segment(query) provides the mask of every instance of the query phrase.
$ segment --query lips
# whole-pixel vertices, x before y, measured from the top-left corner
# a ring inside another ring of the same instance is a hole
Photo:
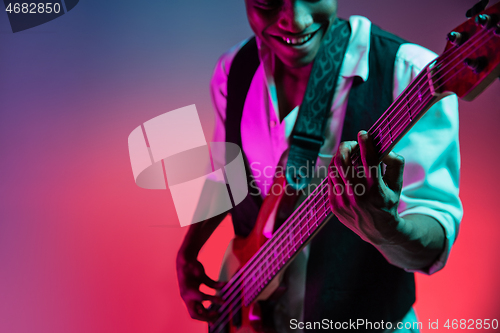
[[[304,44],[308,42],[319,30],[316,30],[315,32],[300,36],[294,37],[289,37],[277,36],[273,35],[271,36],[283,43],[290,46],[299,46]]]

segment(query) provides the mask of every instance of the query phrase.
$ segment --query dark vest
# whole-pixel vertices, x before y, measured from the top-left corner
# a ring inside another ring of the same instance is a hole
[[[304,321],[320,322],[325,319],[335,322],[347,322],[361,319],[371,322],[395,322],[403,318],[415,300],[414,275],[392,265],[370,244],[364,241],[344,225],[334,216],[310,243],[310,253],[308,262],[304,314]],[[356,140],[358,131],[362,129],[368,130],[393,101],[394,63],[397,51],[403,40],[372,25],[369,60],[369,76],[366,82],[356,77],[350,92],[345,119],[341,137],[341,141]],[[229,73],[226,119],[226,141],[235,143],[242,147],[240,127],[244,102],[251,82],[259,63],[255,39],[253,38],[245,44],[235,57]],[[247,236],[255,223],[262,200],[260,196],[248,195],[245,200],[231,211],[235,235]],[[248,182],[253,180],[247,164]],[[364,331],[380,331],[375,329],[360,329]]]

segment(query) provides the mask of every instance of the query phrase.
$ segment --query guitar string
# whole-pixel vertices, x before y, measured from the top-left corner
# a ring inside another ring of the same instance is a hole
[[[306,198],[304,201],[297,209],[287,220],[290,219],[296,218],[298,214],[299,214],[302,207],[303,206],[309,201],[313,199],[314,192],[317,190],[315,189],[316,190],[312,192],[310,197]],[[262,249],[263,250],[268,249],[266,250],[270,250],[270,246],[272,242],[267,241],[264,245]],[[228,284],[226,284],[226,285],[221,291],[221,292],[224,296],[227,292],[228,290]],[[284,229],[282,225],[275,233],[276,236],[280,234]],[[257,256],[253,256],[248,262],[248,265],[252,264],[254,260],[255,260]],[[286,220],[285,222],[282,224],[286,224]],[[275,236],[272,237],[275,238]],[[251,268],[253,267],[248,267]]]
[[[281,243],[283,242],[282,240]],[[283,236],[282,234],[281,236]],[[456,73],[455,72],[455,74],[456,74]]]
[[[402,129],[405,130],[408,126],[398,126],[403,118],[399,118],[395,126],[393,126],[394,130],[398,132],[398,136],[403,132]],[[424,104],[435,96],[431,95],[425,98],[425,103],[420,103],[420,104],[416,111],[417,111],[418,115],[426,105]],[[468,45],[465,50],[461,50],[461,54],[467,52],[471,48],[477,49],[477,43],[473,43]],[[412,110],[416,103],[410,104],[416,99],[414,98],[407,99],[406,97],[408,106],[409,109],[410,107]],[[478,40],[483,44],[487,42],[494,36],[491,30],[486,30],[485,33],[481,33],[484,35],[489,33],[493,35],[489,39],[485,41]],[[382,149],[386,150],[392,142],[387,144],[382,141]],[[451,67],[444,75],[448,74],[452,69],[456,68],[456,66]],[[450,67],[447,65],[440,68],[442,72],[446,67]],[[442,64],[442,60],[435,63],[439,65]],[[399,117],[401,115],[400,108],[397,113]],[[402,110],[404,114],[406,114],[405,110]],[[439,89],[443,84],[442,84],[437,88]],[[427,88],[424,93],[428,92]],[[452,76],[453,78],[458,72]],[[445,83],[450,80],[449,79],[445,81]],[[419,98],[420,102],[423,100]],[[460,72],[463,69],[459,69]],[[481,31],[484,32],[484,30]]]
[[[393,115],[394,117],[394,111],[400,114],[400,109],[398,109],[399,105],[404,102],[403,99],[404,98],[399,99],[401,100],[399,104],[397,105],[393,105],[392,108],[393,110],[390,110],[391,108],[389,110],[391,111],[387,116]],[[410,92],[404,91],[401,95],[401,96],[406,95],[408,95],[412,90],[413,92],[415,88],[415,84],[412,84],[411,87],[414,88],[410,90]],[[424,80],[426,75],[422,75],[422,77],[416,82],[420,83]],[[453,51],[450,53],[454,54],[459,50],[455,48],[456,49],[449,49]],[[427,89],[423,91],[426,93],[431,90],[430,89]],[[406,102],[409,104],[408,102],[412,101],[415,98],[413,98]],[[445,59],[452,55],[448,55],[443,58]],[[399,119],[398,122],[397,121],[396,125],[399,125],[400,121]],[[398,127],[400,126],[396,127],[396,131],[397,130],[401,129]],[[469,46],[467,49],[473,46],[475,45],[469,45]],[[374,128],[377,123],[375,123],[375,125],[371,127]],[[380,129],[380,126],[374,130]],[[421,110],[420,110],[416,113],[420,113]],[[428,73],[422,72],[420,72],[426,74]],[[378,139],[381,136],[377,136]],[[383,116],[380,118],[384,118],[384,116]],[[406,112],[403,113],[406,114]],[[384,127],[387,128],[387,127],[388,126]],[[387,148],[385,147],[384,147],[382,148]],[[488,32],[487,30],[486,33]]]
[[[231,311],[233,312],[238,311],[241,307],[243,303],[242,302],[238,302],[238,303],[233,305]],[[225,318],[226,317],[229,316],[230,312],[226,312],[223,316],[224,318],[220,318],[222,319],[226,319]],[[222,320],[224,321],[223,326],[229,322],[230,318],[227,318],[226,320]],[[327,209],[326,206],[326,202],[325,202],[322,204],[325,209]],[[293,253],[294,251],[294,249],[289,249],[289,253]],[[259,291],[254,291],[251,295],[255,295],[256,294],[254,293]],[[280,269],[279,267],[278,270]]]
[[[283,231],[286,230],[285,226],[289,220],[294,219],[295,219],[302,213],[302,209],[307,205],[309,201],[313,200],[316,192],[320,190],[318,189],[320,186],[319,184],[316,189],[314,189],[310,196],[306,198],[302,204],[294,211],[278,230],[276,230],[272,238],[276,238],[277,235],[283,236]],[[251,265],[254,260],[257,259],[257,254],[248,261],[248,265]],[[268,241],[264,245],[262,249],[269,248],[271,244],[273,243]],[[223,293],[227,292],[229,282],[221,291],[221,293]],[[237,277],[235,275],[233,278]],[[261,253],[264,251],[260,251]],[[251,268],[253,267],[248,267]]]
[[[322,182],[318,187],[318,193],[311,194],[311,200],[298,214],[300,219],[296,225],[291,229],[287,226],[285,226],[279,236],[277,236],[272,247],[276,248],[281,249],[284,242],[288,242],[287,247],[287,251],[292,244],[292,251],[295,250],[296,252],[296,246],[299,242],[293,243],[298,239],[302,244],[304,241],[303,237],[307,235],[301,232],[306,228],[308,228],[307,232],[313,229],[308,226],[312,219],[309,219],[310,215],[307,212],[308,208],[310,210],[316,209],[319,212],[318,204],[315,200],[323,195],[324,185]],[[284,260],[276,256],[274,252],[275,258],[271,265],[277,262],[279,267],[280,263]],[[291,224],[297,222],[297,219],[295,219],[288,224]],[[314,202],[314,206],[310,205],[311,201],[315,201]],[[290,250],[284,255],[286,256],[290,254]],[[295,232],[297,228],[299,228],[298,232]],[[261,272],[264,274],[267,272],[263,271]],[[301,223],[306,220],[305,224]],[[311,235],[308,232],[307,236]],[[316,225],[316,227],[320,225]]]
[[[452,76],[452,77],[456,75],[458,72],[462,70],[461,68],[459,71],[458,71],[453,75]],[[282,244],[284,240],[285,239],[281,240],[280,244],[281,242]],[[469,48],[473,46],[474,45],[469,45]],[[447,80],[446,81],[446,82],[450,80],[449,79]],[[433,75],[435,76],[438,74]],[[489,31],[485,32],[488,33],[488,32]],[[449,72],[448,70],[447,74]],[[397,128],[400,129],[400,128],[401,127]],[[464,53],[467,51],[463,52]],[[282,236],[284,235],[279,235]],[[280,238],[279,236],[278,239]],[[441,68],[440,70],[442,70]],[[484,31],[484,30],[483,29],[483,31]],[[490,29],[490,31],[491,31],[491,30]],[[455,58],[455,60],[456,60],[456,59]],[[443,68],[444,68],[444,67],[443,66]],[[451,69],[450,68],[450,70],[451,70]],[[437,73],[437,72],[436,71],[436,73]],[[441,84],[441,86],[442,86],[442,85]],[[431,97],[432,99],[432,96]],[[289,251],[289,253],[290,253],[290,252]]]
[[[326,202],[316,201],[312,207],[318,211],[323,208],[323,212],[315,215],[315,221],[313,221],[314,225],[310,227],[309,223],[314,219],[307,220],[305,224],[301,226],[299,225],[294,228],[300,227],[299,233],[300,243],[299,249],[302,244],[304,244],[324,221],[324,220],[318,223],[317,217],[324,215],[325,218],[331,213],[326,206]],[[297,245],[299,243],[290,243],[290,237],[286,238],[283,238],[278,242],[277,247],[282,249],[283,258],[278,255],[271,265],[277,264],[277,271],[280,271],[290,258],[298,252]],[[265,286],[262,286],[262,277],[265,283],[275,277],[274,276],[270,276],[263,271],[262,274],[251,283],[245,290],[246,294],[250,296],[247,302],[251,302]],[[318,194],[322,201],[325,197],[328,198],[327,193],[329,192],[323,193],[322,191]],[[302,231],[306,228],[307,235],[304,233],[305,239],[302,236]],[[326,183],[323,188],[327,188]],[[322,207],[319,210],[318,207]]]
[[[400,117],[401,113],[401,109],[403,115],[407,115],[403,105],[403,109],[393,108],[393,104],[379,119],[369,131],[369,132],[378,131],[380,132],[374,137],[379,139],[382,144],[382,151],[385,152],[392,144],[392,132],[389,128],[389,135],[388,135],[380,130],[380,125],[375,126],[380,120],[384,121],[391,115],[398,120],[392,127],[399,133],[395,136],[397,137],[402,134],[403,131],[400,131],[401,127],[399,125],[401,121],[405,121],[404,117]],[[459,50],[463,53],[468,52],[472,48],[477,49],[486,43],[490,40],[495,36],[491,29],[489,30],[481,30],[478,34],[484,35],[479,37],[479,38],[490,33],[492,34],[488,40],[475,39],[473,43],[468,44],[465,50]],[[453,66],[450,61],[449,64],[445,65],[435,72],[431,78],[432,79],[439,75],[443,76],[448,74],[452,70],[457,68],[457,66]],[[410,105],[410,102],[415,100],[415,93],[413,93],[408,100],[408,94],[405,90],[398,98],[400,101],[397,106],[406,101],[408,105],[408,110],[413,108],[416,104]],[[419,116],[422,110],[426,105],[429,99],[425,99],[425,103],[421,103],[420,107],[416,109],[413,115],[413,119],[411,119],[411,112],[410,115],[410,124],[415,122],[414,119]],[[425,79],[427,72],[422,71],[419,75],[423,74],[421,78],[414,84],[413,81],[411,85],[414,89],[417,84],[421,84],[423,79],[425,82]],[[442,65],[443,61],[440,56],[436,62],[437,66]],[[438,90],[445,84],[450,80],[448,79],[442,84],[435,89]],[[448,66],[452,66],[450,69],[443,74],[441,72],[445,70]],[[390,124],[386,124],[383,129],[385,130],[389,127],[390,129]],[[425,88],[424,93],[430,92],[430,88]],[[359,155],[356,155],[354,159],[359,160]],[[483,43],[479,47],[476,42]],[[406,129],[408,127],[403,124],[403,129]],[[388,137],[391,142],[385,141]],[[394,116],[393,111],[396,111],[396,116]],[[454,55],[458,49],[454,49]],[[434,98],[434,95],[431,95],[430,98]],[[444,57],[444,59],[449,58],[449,57]],[[455,57],[454,61],[457,60]],[[394,103],[395,105],[397,101]]]
[[[454,57],[457,52],[466,52],[472,47],[477,48],[473,43],[481,42],[481,38],[485,36],[477,36],[477,34],[482,35],[492,32],[492,29],[483,29],[474,35],[475,39],[470,38],[461,46],[457,48],[453,48],[446,51],[440,57],[436,58],[439,59],[440,63],[447,61],[450,57]],[[406,88],[400,96],[402,96],[406,93],[407,95],[410,91],[406,92]],[[415,88],[413,82],[409,87]],[[434,79],[435,75],[431,78]],[[466,50],[463,50],[465,46]],[[448,62],[449,65],[452,62]],[[425,78],[425,75],[422,77]],[[422,83],[421,81],[418,83]],[[456,60],[456,58],[453,59]]]
[[[400,126],[402,120],[403,122],[405,117],[400,117],[397,121],[395,125],[396,129],[398,132],[398,136],[408,127],[404,125]],[[482,45],[473,44],[469,46],[465,52],[469,51],[472,48],[477,49],[481,47],[486,43],[490,41],[494,37],[493,33],[488,39],[480,41]],[[465,68],[460,69],[453,74],[450,78],[446,80],[435,89],[438,90],[442,87],[461,71],[467,67],[463,67]],[[457,68],[459,66],[455,66],[448,69],[442,76],[449,74],[452,70]],[[425,103],[421,103],[421,106],[416,114],[418,116],[422,110],[425,106]],[[387,149],[393,142],[388,143],[387,140],[382,148]],[[444,69],[450,66],[444,65],[442,70],[446,70]],[[382,136],[383,141],[389,136]],[[403,114],[407,112],[402,108]],[[430,97],[431,98],[435,97],[432,94]],[[403,128],[403,131],[400,129]],[[461,62],[458,64],[462,64]],[[458,59],[453,59],[456,60]]]
[[[254,289],[250,287],[249,290],[248,292],[247,290],[247,294],[253,295],[255,292],[255,291],[251,289]],[[282,261],[278,259],[280,258],[275,258],[277,259],[272,261],[274,262],[271,262],[271,266],[275,266],[273,264],[277,261]],[[278,240],[281,245],[285,240],[283,239],[279,239],[284,235],[281,235],[281,236]],[[255,283],[256,283],[260,282],[258,278],[257,280]],[[288,251],[288,256],[289,254],[292,251]],[[266,278],[267,281],[270,278]],[[280,265],[282,264],[278,264],[278,266]],[[259,277],[262,278],[262,277],[263,276]],[[279,266],[278,269],[279,271]]]
[[[401,126],[401,121],[405,119],[401,116],[402,112],[406,116],[406,110],[399,107],[400,104],[406,102],[407,106],[406,104],[405,108],[414,109],[417,104],[416,114],[419,114],[426,105],[427,102],[435,96],[431,95],[428,95],[423,99],[419,95],[419,100],[415,103],[415,95],[412,95],[410,99],[406,96],[402,96],[402,97],[398,106],[394,107],[392,111],[395,111],[396,114],[394,116],[394,112],[392,112],[395,119],[397,119],[397,123],[392,125],[393,129],[398,134],[395,136],[399,136],[402,132],[402,130],[406,130],[407,126]],[[387,136],[381,135],[382,139],[380,143],[382,150],[385,150],[391,143],[384,141]],[[425,80],[426,72],[421,72],[424,73],[419,80],[417,80],[417,85],[413,84],[414,89],[424,78]],[[476,43],[469,44],[464,50],[460,52],[467,52],[470,48],[474,47]],[[423,90],[423,94],[427,94],[430,90],[430,88]],[[444,61],[440,60],[435,63],[439,66]],[[441,67],[441,71],[445,70],[446,66]],[[422,89],[419,89],[419,92],[422,93]],[[451,69],[444,74],[445,76]],[[421,104],[422,100],[426,101]],[[483,44],[488,41],[483,41]],[[488,33],[488,31],[485,32]]]
[[[368,131],[372,135],[375,140],[379,139],[383,145],[382,147],[384,152],[389,148],[394,140],[392,140],[392,129],[399,131],[397,137],[402,134],[399,124],[402,122],[407,114],[404,109],[405,105],[401,108],[401,104],[409,105],[407,109],[410,113],[410,125],[419,116],[428,101],[428,99],[415,110],[412,109],[416,104],[410,105],[417,97],[417,91],[419,101],[422,102],[421,98],[431,91],[429,83],[438,76],[443,76],[456,67],[450,62],[443,67],[439,67],[443,62],[447,61],[451,57],[455,56],[457,52],[462,54],[469,51],[472,48],[477,49],[477,43],[484,43],[490,40],[484,41],[480,39],[490,33],[494,37],[492,29],[482,29],[474,35],[475,39],[471,38],[459,48],[451,48],[446,51],[439,57],[435,61],[438,70],[431,74],[431,78],[427,80],[429,64],[420,72],[412,83],[401,93],[393,104],[384,113]],[[442,73],[448,66],[452,66],[450,70],[443,74]],[[353,162],[359,161],[359,156],[354,156]],[[392,121],[396,120],[396,123],[394,124],[388,120],[392,116]],[[435,91],[442,87],[441,84]],[[422,92],[422,86],[425,86],[424,90]],[[389,129],[389,133],[387,136],[387,129]],[[390,142],[385,139],[389,138]],[[403,113],[399,112],[403,109]],[[400,117],[402,113],[403,117]]]
[[[240,300],[238,299],[235,305],[233,302],[234,296],[237,296],[239,292],[243,289],[244,289],[244,286],[239,284],[238,293],[234,294],[232,298],[229,302],[233,304],[229,304],[230,308],[229,311],[224,311],[219,318],[220,319],[224,321],[224,323],[223,325],[227,324],[227,323],[230,318],[226,319],[228,320],[224,320],[222,319],[224,318],[230,314],[232,310],[234,312],[235,307],[241,307],[241,302],[237,302]],[[327,183],[324,179],[318,187],[319,189],[321,185],[321,189],[318,194],[317,194],[315,198],[322,194],[322,196],[323,200],[325,198],[324,193],[320,193],[326,188],[325,186]],[[327,210],[326,203],[327,202],[322,202],[324,203],[319,203],[324,207],[325,211]],[[301,228],[301,230],[309,226],[305,225],[307,226]],[[294,250],[290,249],[289,253],[293,253],[291,252]],[[273,260],[273,262],[277,262],[279,267],[279,262]],[[301,225],[297,225],[299,226],[295,226],[294,230],[295,229]],[[277,268],[277,272],[278,271],[282,268]],[[221,324],[217,324],[217,320],[215,324],[219,325]],[[318,206],[318,203],[316,203],[316,206]],[[319,223],[323,223],[323,221]]]
[[[426,76],[427,72],[421,71],[417,76],[423,75],[417,81],[413,82],[400,95],[397,99],[381,117],[376,122],[369,131],[377,131],[382,132],[382,125],[385,119],[393,115],[394,112],[398,113],[402,103],[407,102],[405,97],[411,95],[410,97],[414,98],[417,87],[421,84],[428,83]],[[446,54],[446,52],[440,57],[438,57],[435,65],[439,66],[440,65],[451,57],[456,55],[457,52],[460,52],[462,56],[464,52],[468,52],[471,48],[478,49],[477,43],[487,43],[494,35],[493,31],[490,28],[489,30],[483,29],[478,34],[483,36],[475,36],[474,40],[470,39],[460,48],[449,49],[450,54]],[[443,76],[448,74],[452,70],[456,68],[456,66],[452,65],[452,61],[447,61],[449,62],[432,74],[431,79],[434,79],[438,76]],[[493,35],[486,41],[480,39],[490,33]],[[446,72],[442,75],[442,71],[448,67],[453,66]],[[389,126],[384,124],[383,130],[386,130]],[[438,90],[444,85],[442,84],[434,90]],[[382,120],[381,124],[378,124],[380,120]],[[457,61],[456,57],[452,60]],[[428,69],[427,65],[424,69]],[[427,89],[423,91],[427,92]]]
[[[225,295],[225,290],[223,290],[223,291]],[[284,235],[279,235],[282,236]],[[263,260],[258,260],[261,261]],[[420,81],[421,81],[421,80],[420,79]],[[403,92],[403,94],[404,94],[404,93]],[[397,108],[396,109],[397,111]]]
[[[300,223],[305,219],[305,216],[300,216],[303,212],[303,207],[305,208],[311,201],[316,199],[320,194],[322,184],[319,185],[296,211],[295,216],[290,216],[288,220],[275,232],[276,236],[266,243],[267,247],[267,251],[260,251],[261,256],[259,257],[264,257],[257,261],[252,265],[245,268],[246,271],[250,272],[258,262],[262,262],[263,259],[270,254],[269,251],[275,252],[274,249],[276,246],[278,241],[282,242],[281,238],[282,239],[286,231],[290,232],[290,228],[288,228],[287,221],[289,225],[296,222],[297,218],[301,218],[298,225],[297,225],[292,228],[292,232],[295,232],[297,228],[301,227]],[[270,266],[275,263],[275,260],[271,261],[267,260]],[[234,292],[234,288],[238,288],[238,285],[234,286],[234,284],[230,294]],[[248,274],[245,274],[244,279],[248,277]],[[298,231],[300,232],[305,228],[302,228]],[[293,221],[290,219],[293,218]],[[226,296],[227,294],[222,297]],[[271,240],[274,239],[274,241]]]
[[[267,248],[267,253],[259,253],[264,255],[269,255],[269,250],[274,250],[277,241],[284,236],[284,234],[287,230],[289,231],[288,225],[293,223],[297,221],[297,218],[301,218],[299,223],[304,220],[305,216],[301,216],[303,212],[303,208],[307,205],[313,200],[314,200],[320,195],[320,191],[324,189],[321,187],[325,184],[321,183],[305,201],[301,205],[289,219],[279,228],[275,233],[275,236],[270,241],[266,242]],[[254,265],[245,265],[244,269],[250,271]],[[291,231],[296,231],[297,228],[301,226],[300,224],[294,227]],[[232,293],[235,287],[239,287],[233,285],[231,292]],[[244,274],[246,275],[242,278],[246,278],[248,274]]]

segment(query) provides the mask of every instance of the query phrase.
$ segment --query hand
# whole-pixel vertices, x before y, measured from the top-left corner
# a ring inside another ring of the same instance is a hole
[[[195,258],[190,260],[181,254],[178,254],[176,264],[178,281],[181,297],[185,303],[190,316],[194,319],[210,322],[216,321],[218,314],[216,310],[208,310],[202,303],[202,301],[209,301],[216,304],[222,304],[222,299],[219,297],[206,294],[200,291],[200,285],[204,284],[213,289],[219,289],[223,287],[224,283],[222,282],[216,282],[206,275],[203,265]]]
[[[397,210],[402,187],[404,163],[404,158],[392,152],[384,158],[383,162],[387,167],[383,176],[377,154],[372,141],[366,131],[360,131],[358,135],[359,148],[363,167],[355,170],[351,162],[351,155],[358,145],[355,141],[341,143],[330,165],[328,178],[329,184],[329,200],[333,212],[341,222],[366,241],[376,246],[380,245],[395,244],[399,242],[402,235],[400,231],[404,228],[405,221],[400,217]]]

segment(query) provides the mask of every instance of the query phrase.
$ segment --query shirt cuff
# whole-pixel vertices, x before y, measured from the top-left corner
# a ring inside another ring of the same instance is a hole
[[[407,215],[414,215],[416,214],[429,216],[433,218],[438,221],[443,228],[445,232],[445,245],[443,250],[439,257],[430,265],[422,269],[418,269],[414,270],[404,269],[409,272],[418,272],[423,274],[430,275],[435,273],[442,269],[445,265],[449,256],[452,246],[455,240],[456,232],[455,224],[452,217],[450,215],[443,212],[437,211],[427,207],[420,206],[418,207],[414,207],[405,211],[400,213],[400,217],[403,217]]]

